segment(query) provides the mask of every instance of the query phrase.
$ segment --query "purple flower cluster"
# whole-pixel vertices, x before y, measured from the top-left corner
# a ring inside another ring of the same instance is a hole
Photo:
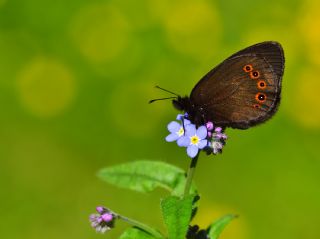
[[[199,150],[203,150],[210,154],[212,153],[215,154],[221,153],[227,137],[223,132],[223,129],[220,127],[215,127],[212,122],[208,122],[204,125],[198,127],[190,122],[187,114],[183,115],[179,114],[176,119],[182,122],[180,123],[174,121],[170,122],[167,127],[170,133],[166,138],[166,141],[169,142],[177,141],[178,146],[187,148],[187,153],[189,157],[194,158],[199,152]]]
[[[103,233],[113,228],[116,217],[113,213],[106,208],[101,206],[96,207],[96,212],[97,210],[98,214],[91,214],[89,218],[91,225],[97,232],[102,233]]]

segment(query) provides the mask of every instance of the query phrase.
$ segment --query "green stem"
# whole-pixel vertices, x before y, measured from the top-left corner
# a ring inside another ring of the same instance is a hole
[[[119,219],[121,219],[126,222],[136,227],[141,229],[159,239],[163,239],[164,237],[161,233],[147,225],[140,222],[124,216],[117,214],[113,212]]]
[[[189,167],[187,175],[187,179],[186,181],[184,193],[183,198],[184,198],[189,195],[190,189],[191,187],[194,174],[198,159],[199,155],[199,152],[194,158],[193,157]]]

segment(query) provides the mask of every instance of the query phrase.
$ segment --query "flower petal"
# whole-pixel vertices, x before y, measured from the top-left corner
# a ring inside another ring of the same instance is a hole
[[[114,216],[110,213],[106,213],[102,215],[101,216],[102,220],[106,222],[108,222],[112,221],[113,217]]]
[[[190,136],[194,136],[196,133],[196,126],[193,124],[187,124],[189,125],[185,125],[185,132],[186,130],[185,134],[190,137]]]
[[[184,116],[183,114],[178,114],[176,118],[176,120],[181,120],[179,121],[183,120]]]
[[[217,141],[213,141],[212,144],[212,148],[218,150],[222,149],[223,148],[223,144],[221,142]]]
[[[183,120],[184,126],[191,124],[191,121],[187,119],[185,119]]]
[[[216,139],[220,140],[222,137],[222,133],[216,133],[215,136]]]
[[[171,133],[178,132],[181,126],[178,122],[174,121],[173,121],[169,123],[167,127],[168,129]]]
[[[172,142],[178,139],[179,137],[180,136],[176,133],[172,133],[170,134],[164,139],[168,142]]]
[[[205,139],[207,136],[207,128],[204,126],[200,126],[197,130],[196,132],[197,136],[201,139]]]
[[[201,149],[202,149],[207,146],[208,142],[206,139],[201,140],[198,144],[198,148]]]
[[[208,130],[209,131],[213,130],[214,126],[213,122],[209,121],[206,123],[206,127]]]
[[[194,158],[198,153],[198,147],[194,145],[189,145],[187,148],[187,153],[189,157]]]
[[[215,130],[216,133],[221,133],[222,132],[222,128],[220,127],[216,127]]]
[[[183,147],[188,147],[186,146],[190,145],[190,138],[186,136],[181,136],[183,137],[180,137],[177,141],[178,146]]]

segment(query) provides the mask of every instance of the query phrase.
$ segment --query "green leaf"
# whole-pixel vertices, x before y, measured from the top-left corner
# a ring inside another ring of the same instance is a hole
[[[161,207],[164,220],[168,233],[168,239],[185,239],[191,217],[192,210],[192,206],[194,195],[190,195],[183,199],[177,198],[179,197],[171,196],[166,198],[161,201]]]
[[[155,239],[155,237],[149,234],[144,231],[137,228],[130,228],[126,230],[121,234],[121,235],[119,239]]]
[[[222,217],[213,223],[209,228],[209,230],[208,235],[210,239],[218,239],[223,230],[226,226],[228,224],[235,218],[237,217],[237,215],[233,215],[229,214],[231,215],[226,215]]]
[[[149,192],[159,187],[169,190],[172,194],[177,195],[181,195],[183,191],[183,187],[185,182],[185,172],[181,169],[172,165],[161,162],[153,161],[137,161],[128,163],[105,168],[99,171],[98,176],[103,180],[109,183],[120,187],[137,191],[142,192]],[[196,191],[194,185],[192,191]]]

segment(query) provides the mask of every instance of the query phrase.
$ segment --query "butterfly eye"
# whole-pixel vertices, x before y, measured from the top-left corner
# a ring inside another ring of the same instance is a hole
[[[252,65],[248,64],[249,65],[245,65],[243,68],[244,71],[247,72],[251,72],[253,69]]]
[[[250,76],[252,79],[256,79],[259,78],[260,75],[258,71],[252,71],[254,72],[250,72]]]
[[[265,94],[261,93],[257,93],[255,97],[256,100],[261,103],[265,102],[267,97],[266,96]]]
[[[266,82],[262,80],[257,83],[257,87],[260,89],[265,89],[267,86]]]

